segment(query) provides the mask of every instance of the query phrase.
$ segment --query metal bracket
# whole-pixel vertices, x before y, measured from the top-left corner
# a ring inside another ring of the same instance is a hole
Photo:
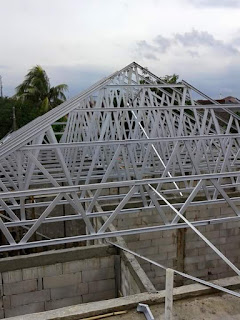
[[[154,320],[154,318],[150,309],[148,305],[146,304],[139,303],[137,307],[137,311],[140,312],[144,313],[146,319],[149,320]]]

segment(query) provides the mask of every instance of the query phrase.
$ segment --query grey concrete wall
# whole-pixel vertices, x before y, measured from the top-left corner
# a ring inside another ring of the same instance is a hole
[[[38,232],[43,234],[51,238],[60,237],[66,237],[78,235],[85,234],[85,230],[86,228],[85,224],[82,219],[77,220],[61,222],[52,223],[48,224],[43,224],[39,227]],[[61,216],[75,214],[75,212],[71,205],[67,204],[63,205],[59,205],[54,208],[51,213],[51,217],[57,216]],[[45,208],[36,208],[32,211],[31,209],[27,210],[27,217],[32,218],[38,218],[43,212]],[[55,248],[61,248],[60,244],[59,246],[55,246]],[[37,236],[36,237],[40,239],[42,238],[38,236]],[[48,200],[50,199],[46,199],[46,201]]]
[[[164,232],[160,232],[146,233],[128,236],[124,237],[128,247],[132,250],[153,260],[163,264],[169,267],[174,267],[174,263],[176,259],[177,248],[176,241],[176,231],[168,231]],[[121,229],[137,227],[142,227],[148,225],[154,225],[161,224],[162,222],[158,214],[153,210],[145,210],[147,211],[132,214],[127,218],[124,216],[115,220],[115,225],[117,229]],[[165,275],[165,271],[159,268],[154,267],[153,265],[140,259],[138,259],[141,266],[154,286],[158,290],[164,288]]]
[[[128,296],[134,294],[145,292],[156,292],[156,290],[152,283],[134,255],[131,254],[122,250],[120,254],[120,282],[119,286],[120,296]],[[118,244],[122,245],[123,247],[127,247],[127,246],[124,240],[118,240]]]
[[[219,258],[217,254],[202,241],[193,231],[188,229],[185,233],[185,257],[184,261],[185,271],[188,273],[204,279],[210,279],[210,280],[228,277],[236,275],[223,260]],[[239,254],[240,242],[240,222],[229,222],[221,224],[210,225],[199,227],[199,231],[203,233],[227,258],[237,266],[240,267],[240,258]],[[213,218],[217,216],[222,217],[232,215],[234,216],[233,210],[226,205],[221,205],[219,204],[212,207],[205,206],[196,208],[191,208],[187,213],[187,217],[190,217],[194,219],[205,219],[209,217]]]
[[[123,296],[127,296],[143,292],[156,292],[155,288],[137,260],[135,256],[121,249],[120,255],[116,261],[115,259],[115,271],[116,277],[117,295]],[[106,222],[108,218],[104,217],[100,217],[102,218],[97,218],[93,220],[94,227],[98,230],[101,225]],[[127,245],[123,238],[120,236],[116,238],[113,238],[112,241],[115,242],[123,247],[127,247]],[[112,232],[117,231],[113,224],[109,224],[109,230]],[[96,209],[102,211],[102,207],[98,205]],[[98,243],[98,240],[95,242]]]
[[[185,239],[179,239],[179,230],[157,232],[134,235],[124,237],[127,244],[130,249],[168,267],[172,267],[203,279],[208,280],[217,279],[236,275],[217,255],[214,251],[210,248],[190,228],[185,228],[181,235]],[[240,259],[239,255],[240,241],[240,222],[230,222],[221,224],[204,226],[198,228],[203,234],[235,264],[240,268]],[[122,216],[117,218],[114,223],[117,229],[124,229],[128,228],[162,224],[159,214],[154,210],[147,210],[137,213],[131,214],[131,217]],[[229,213],[235,215],[232,210],[226,203],[220,205],[191,207],[187,210],[186,217],[190,220],[203,220],[209,218],[229,216]],[[165,284],[165,270],[159,268],[154,266],[149,263],[139,259],[139,262],[156,289],[160,290],[164,288]],[[186,284],[190,282],[177,278],[177,285]],[[171,212],[167,211],[168,216],[172,216]],[[182,247],[179,248],[180,241]]]
[[[26,256],[2,259],[0,261],[0,318],[53,309],[84,302],[113,298],[119,294],[126,295],[147,291],[151,291],[151,281],[156,289],[160,290],[165,287],[165,271],[139,259],[132,258],[128,255],[121,253],[121,259],[115,259],[119,251],[106,245],[98,245],[89,247],[75,248],[64,250],[52,251]],[[179,230],[148,233],[123,237],[129,248],[143,255],[168,267],[172,267],[203,279],[210,280],[231,276],[235,274],[189,227],[179,234]],[[240,263],[239,251],[240,243],[240,222],[204,226],[198,229],[235,264],[239,267]],[[114,225],[119,229],[123,229],[135,227],[142,227],[148,225],[157,225],[162,223],[160,216],[155,210],[146,210],[127,216],[123,215],[114,220]],[[231,208],[225,205],[190,207],[185,215],[191,220],[229,216],[229,211],[234,216]],[[167,215],[172,218],[173,214],[168,210]],[[140,269],[137,264],[138,260],[141,267]],[[183,281],[183,285],[189,282]],[[148,277],[142,276],[146,273]]]
[[[92,246],[50,251],[31,255],[0,259],[0,318],[9,317],[55,309],[87,302],[97,301],[144,292],[154,292],[156,291],[138,262],[135,257],[125,252],[121,252],[112,246],[106,245],[96,245]]]
[[[134,319],[144,319],[144,315],[136,314],[136,309],[139,303],[145,303],[151,306],[155,304],[164,304],[165,298],[165,290],[155,293],[143,293],[121,298],[108,300],[109,301],[101,301],[93,303],[83,304],[72,307],[67,307],[55,310],[47,311],[42,313],[10,318],[9,320],[73,320],[99,316],[108,313],[124,310],[129,310],[134,309],[135,315],[130,314],[129,318]],[[176,288],[173,289],[173,295],[174,303],[181,299],[185,305],[186,299],[195,299],[204,295],[209,295],[217,291],[213,289],[196,283],[194,284],[188,285]],[[239,289],[240,287],[239,276],[228,278],[218,280],[213,280],[213,284],[233,290]],[[120,319],[121,316],[111,317],[108,319]],[[157,315],[156,319],[159,319],[159,308]],[[234,318],[236,320],[236,313]],[[220,318],[225,319],[224,316]],[[163,319],[163,315],[161,319]]]
[[[128,265],[127,261],[125,259],[121,259],[121,275],[120,288],[122,296],[128,296],[134,294],[140,293],[142,292],[141,289],[136,281],[129,268]]]
[[[81,303],[116,298],[114,259],[116,253],[115,249],[105,245],[100,245],[88,248],[78,248],[55,251],[51,251],[41,254],[37,254],[21,257],[8,258],[0,260],[0,318],[9,317],[24,314],[44,311]]]

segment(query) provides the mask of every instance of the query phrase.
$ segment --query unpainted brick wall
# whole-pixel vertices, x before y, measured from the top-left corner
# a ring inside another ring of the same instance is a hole
[[[206,280],[210,280],[236,275],[221,258],[193,231],[189,228],[186,228],[184,233],[185,239],[185,243],[183,249],[183,270],[179,270]],[[124,237],[127,244],[130,249],[167,267],[179,268],[179,261],[177,241],[177,230],[164,231],[138,234]],[[198,227],[198,230],[205,236],[225,255],[235,264],[240,268],[240,258],[239,254],[240,244],[240,222],[228,222],[226,223]],[[120,216],[115,221],[115,225],[117,229],[123,229],[156,225],[163,224],[160,215],[154,210],[147,210],[137,213],[131,214],[131,217]],[[186,217],[191,221],[212,218],[229,216],[230,215],[234,216],[233,210],[226,204],[217,204],[213,206],[199,206],[189,207],[186,213]],[[146,261],[139,259],[139,262],[156,289],[160,290],[165,288],[165,270],[154,266]],[[173,217],[172,212],[166,211],[168,217]],[[189,283],[189,280],[184,280],[183,284]]]
[[[176,260],[177,247],[176,242],[176,230],[172,231],[156,232],[149,233],[151,232],[134,235],[130,235],[123,238],[127,241],[128,248],[142,255],[159,263],[163,264],[168,267],[174,267],[174,263]],[[122,229],[139,227],[154,225],[158,225],[162,223],[160,216],[153,210],[148,210],[138,213],[134,213],[127,217],[123,216],[115,220],[115,225],[117,229]],[[155,267],[151,264],[143,260],[139,259],[138,260],[148,277],[155,287],[155,288],[159,290],[164,288],[165,274],[165,270]]]
[[[127,296],[135,294],[140,293],[142,292],[134,278],[125,260],[123,259],[121,259],[121,274],[120,285],[120,289],[122,296]]]
[[[78,235],[85,234],[85,229],[86,227],[84,222],[80,219],[80,220],[67,221],[63,222],[57,222],[53,224],[42,224],[38,230],[39,233],[49,237],[52,238],[56,238],[72,236]],[[68,204],[64,204],[66,205],[60,205],[56,207],[52,210],[51,215],[52,217],[56,216],[65,215],[70,215],[75,213],[74,209]],[[43,212],[45,208],[35,208],[35,218],[39,217]],[[29,218],[32,218],[32,214],[31,210],[27,210],[27,217],[29,214]],[[54,247],[57,248],[58,246]],[[41,239],[41,237],[38,238]],[[59,248],[61,247],[60,245]]]
[[[186,272],[206,280],[212,280],[236,275],[234,271],[202,240],[191,230],[187,229],[185,233],[186,244],[185,245],[185,252],[184,267]],[[240,222],[228,222],[220,224],[202,226],[197,229],[208,239],[232,262],[238,267],[240,267],[240,258],[239,254],[240,244]],[[189,209],[187,213],[187,217],[196,220],[203,220],[209,218],[222,217],[222,218],[230,215],[234,216],[233,210],[225,204],[216,204],[214,207],[204,206]]]
[[[0,276],[1,283],[0,288],[0,318],[9,317],[30,313],[38,312],[86,302],[97,301],[111,298],[115,298],[115,285],[114,262],[114,255],[110,256],[58,263],[50,265],[26,268],[18,270],[2,272]],[[17,263],[17,256],[14,261]]]

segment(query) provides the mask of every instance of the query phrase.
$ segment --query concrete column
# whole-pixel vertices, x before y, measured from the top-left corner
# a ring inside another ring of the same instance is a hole
[[[173,270],[168,268],[167,270],[166,268],[166,276],[165,299],[165,320],[172,320],[173,302],[173,286],[174,276],[174,272]]]
[[[185,250],[185,235],[186,229],[182,228],[184,229],[179,229],[175,232],[177,232],[177,250],[176,265],[176,269],[179,271],[184,272],[184,268]],[[176,276],[176,282],[177,286],[181,286],[184,285],[184,278],[181,276]]]

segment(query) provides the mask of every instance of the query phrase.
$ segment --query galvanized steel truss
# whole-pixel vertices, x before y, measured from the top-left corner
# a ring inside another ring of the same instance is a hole
[[[240,143],[239,116],[233,111],[238,105],[220,105],[184,81],[178,84],[168,84],[136,63],[132,63],[123,69],[104,79],[77,96],[30,123],[14,133],[0,145],[0,229],[6,240],[0,247],[0,252],[19,249],[97,239],[161,230],[190,227],[206,242],[239,274],[239,270],[213,245],[195,228],[208,224],[239,220],[239,211],[235,203],[240,199],[228,191],[239,187]],[[132,213],[156,209],[163,223],[156,226],[147,225],[140,228],[118,230],[112,233],[108,227],[120,215],[126,220]],[[83,220],[86,226],[86,234],[61,238],[50,238],[38,231],[41,225],[74,220]],[[227,202],[233,213],[228,216],[189,222],[184,215],[189,206],[221,203]],[[75,213],[60,215],[52,214],[54,208],[68,203]],[[209,105],[198,105],[193,98],[194,93],[210,101]],[[101,225],[97,227],[92,223],[95,217],[107,217]],[[28,212],[34,208],[38,210],[40,216],[34,220]],[[113,188],[118,188],[116,195],[108,192]],[[169,207],[172,211],[172,216],[165,213]],[[14,237],[16,228],[22,231]],[[111,209],[104,209],[110,202]],[[99,204],[103,210],[97,210]]]

